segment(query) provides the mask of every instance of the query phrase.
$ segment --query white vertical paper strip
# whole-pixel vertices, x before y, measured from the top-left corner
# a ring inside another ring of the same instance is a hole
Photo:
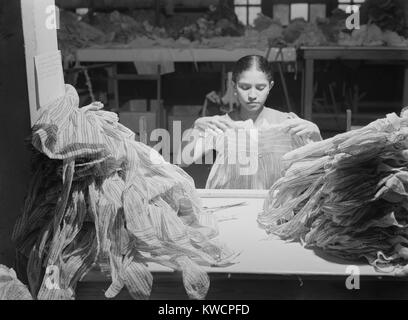
[[[41,108],[48,107],[54,103],[58,99],[64,96],[65,92],[65,86],[62,66],[61,51],[54,51],[52,52],[46,53],[35,56],[36,77],[37,85],[37,90],[39,105]]]
[[[57,14],[54,0],[34,0],[35,31],[38,51],[36,55],[42,54],[48,52],[54,52],[58,50],[57,38],[57,34],[56,30],[57,26],[57,19],[56,14]]]
[[[26,59],[27,87],[29,99],[31,126],[35,123],[38,117],[38,111],[39,107],[37,94],[34,57],[41,54],[58,50],[56,28],[48,28],[53,21],[53,17],[52,6],[55,8],[55,0],[21,0],[22,19],[23,25],[24,42]]]

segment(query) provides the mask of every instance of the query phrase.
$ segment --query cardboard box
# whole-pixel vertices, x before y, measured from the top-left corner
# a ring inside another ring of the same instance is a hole
[[[172,108],[172,113],[173,115],[188,116],[196,116],[196,117],[200,115],[200,111],[202,110],[203,106],[201,105],[174,105]]]
[[[163,103],[163,99],[162,101],[161,99],[159,104],[157,99],[152,99],[150,100],[149,101],[150,111],[153,112],[157,112],[159,108],[162,108]]]
[[[123,106],[122,104],[121,110],[125,111],[140,112],[147,112],[147,100],[141,99],[134,99],[127,101]]]

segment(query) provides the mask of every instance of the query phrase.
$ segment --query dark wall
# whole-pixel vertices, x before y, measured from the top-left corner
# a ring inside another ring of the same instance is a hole
[[[20,0],[0,0],[0,148],[1,152],[0,161],[0,264],[13,266],[14,251],[11,236],[13,226],[17,217],[21,212],[29,176],[29,154],[23,140],[30,134],[30,123],[27,88],[23,34],[21,20]]]

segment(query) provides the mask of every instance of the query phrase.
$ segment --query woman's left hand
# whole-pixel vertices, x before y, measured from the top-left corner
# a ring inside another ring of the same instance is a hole
[[[96,101],[86,106],[84,106],[80,108],[83,112],[94,111],[98,111],[104,108],[104,106],[102,102]]]
[[[321,140],[320,130],[319,129],[317,125],[312,122],[300,118],[297,118],[293,119],[289,119],[283,122],[282,124],[283,128],[284,126],[285,132],[288,132],[293,135],[296,135],[305,139],[309,139],[314,141],[318,141]]]

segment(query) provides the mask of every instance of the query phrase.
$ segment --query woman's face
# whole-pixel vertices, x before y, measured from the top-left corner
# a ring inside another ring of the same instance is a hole
[[[273,85],[273,81],[269,83],[267,76],[264,72],[258,70],[254,67],[241,73],[235,85],[236,89],[236,93],[239,104],[247,110],[253,112],[258,110],[262,108],[268,96],[269,92]]]

